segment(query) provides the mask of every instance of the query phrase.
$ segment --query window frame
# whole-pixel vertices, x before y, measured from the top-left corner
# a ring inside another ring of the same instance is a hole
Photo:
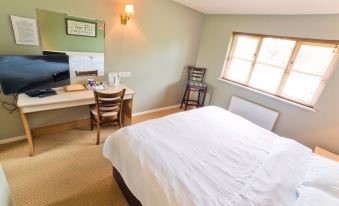
[[[319,98],[334,70],[339,58],[339,40],[327,40],[304,38],[270,35],[258,34],[239,32],[233,32],[231,42],[229,47],[227,53],[223,69],[221,74],[220,79],[232,82],[239,85],[278,97],[297,104],[308,107],[313,109],[315,106]],[[287,65],[283,68],[284,72],[279,84],[278,88],[276,92],[269,92],[259,88],[248,85],[255,67],[260,49],[264,38],[274,38],[279,39],[290,40],[295,41],[295,45],[291,52]],[[334,55],[327,68],[325,73],[322,76],[298,71],[293,71],[293,66],[295,61],[298,56],[300,49],[304,45],[317,45],[323,47],[329,47],[335,49]],[[234,52],[237,44],[237,39],[242,36],[258,39],[257,47],[251,63],[250,71],[245,82],[239,82],[231,79],[227,77],[233,57]],[[316,77],[317,76],[321,78],[320,82],[312,98],[311,103],[299,100],[282,95],[282,92],[285,85],[291,72],[300,73]]]

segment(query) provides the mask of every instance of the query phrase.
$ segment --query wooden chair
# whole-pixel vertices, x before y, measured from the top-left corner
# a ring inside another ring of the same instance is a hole
[[[182,108],[183,104],[185,104],[185,111],[187,108],[187,106],[193,106],[200,107],[204,106],[207,90],[208,88],[204,81],[205,74],[207,69],[205,68],[198,68],[190,66],[188,68],[188,80],[183,98],[182,99],[180,108]],[[198,92],[198,96],[197,100],[191,99],[190,98],[190,92]],[[201,98],[202,95],[202,100]]]
[[[93,125],[96,124],[97,134],[97,139],[96,144],[98,145],[100,142],[100,128],[102,124],[111,123],[117,123],[120,129],[122,126],[122,110],[123,98],[126,90],[124,88],[122,91],[115,93],[102,93],[95,91],[94,92],[95,99],[96,105],[92,107],[91,108],[90,112],[91,126],[91,130],[93,130]]]

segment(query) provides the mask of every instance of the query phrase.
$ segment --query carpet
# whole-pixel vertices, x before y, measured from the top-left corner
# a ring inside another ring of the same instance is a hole
[[[117,130],[117,128],[112,126],[104,126],[101,131],[101,141],[100,145],[95,145],[96,136],[96,132],[88,129],[79,129],[41,137],[34,138],[35,156],[29,158],[26,140],[0,145],[0,163],[3,167],[12,193],[17,206],[63,205],[67,205],[124,206],[128,206],[117,184],[112,177],[112,164],[102,156],[102,150],[105,138]],[[156,118],[180,111],[179,109],[172,109],[170,110],[144,115],[132,118],[134,123]]]

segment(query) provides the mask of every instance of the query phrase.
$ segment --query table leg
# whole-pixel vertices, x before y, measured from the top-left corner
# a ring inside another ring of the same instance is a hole
[[[33,138],[31,132],[31,131],[28,120],[26,115],[22,110],[20,107],[20,113],[23,124],[27,139],[28,142],[29,154],[31,156],[35,155],[34,154]]]
[[[132,124],[132,110],[133,102],[133,98],[131,99],[127,99],[123,101],[122,112],[123,110],[122,118],[123,126],[128,126]]]

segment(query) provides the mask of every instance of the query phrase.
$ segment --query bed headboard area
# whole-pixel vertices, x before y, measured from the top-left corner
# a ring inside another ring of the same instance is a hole
[[[229,106],[228,110],[233,113],[238,115],[264,128],[271,131],[272,130],[279,115],[279,112],[260,105],[246,100],[235,96],[232,96]]]

